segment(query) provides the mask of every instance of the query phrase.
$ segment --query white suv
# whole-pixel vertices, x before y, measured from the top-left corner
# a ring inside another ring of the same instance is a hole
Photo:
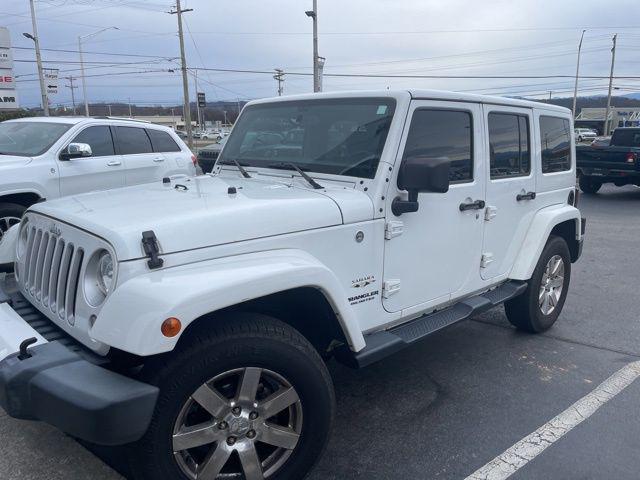
[[[0,123],[0,240],[9,227],[18,222],[27,207],[39,201],[96,190],[106,190],[158,180],[166,176],[181,174],[191,175],[195,173],[195,157],[171,129],[145,122],[108,118],[42,117],[7,121]]]
[[[125,444],[133,479],[301,479],[313,467],[329,437],[335,411],[334,389],[324,361],[332,357],[355,367],[367,366],[447,326],[504,302],[508,319],[520,330],[539,333],[550,328],[561,313],[569,288],[572,263],[580,257],[585,223],[576,207],[575,170],[571,112],[564,108],[519,100],[430,91],[314,94],[251,102],[242,112],[211,175],[72,197],[31,206],[22,225],[9,230],[0,261],[15,261],[15,272],[2,287],[6,302],[0,304],[0,405],[13,417],[43,420],[85,441],[108,445]]]

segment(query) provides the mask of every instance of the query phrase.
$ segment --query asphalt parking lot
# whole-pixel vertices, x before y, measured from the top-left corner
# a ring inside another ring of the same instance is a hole
[[[629,363],[640,360],[640,334],[638,286],[640,279],[640,189],[606,187],[596,196],[582,196],[580,208],[588,220],[586,242],[582,259],[573,268],[571,290],[558,324],[546,334],[535,336],[518,333],[508,325],[502,307],[454,326],[401,353],[359,372],[331,363],[338,401],[338,418],[327,453],[310,478],[314,480],[347,479],[464,479],[597,388],[602,382]],[[640,381],[638,379],[515,473],[513,479],[589,479],[593,478],[638,479],[640,470]],[[13,420],[0,411],[0,478],[4,480],[23,479],[73,479],[112,480],[123,478],[110,466],[121,469],[117,459],[98,451],[100,458],[66,436],[42,424]]]

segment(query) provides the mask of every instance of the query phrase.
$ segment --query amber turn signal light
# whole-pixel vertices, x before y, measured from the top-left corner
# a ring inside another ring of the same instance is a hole
[[[181,324],[180,320],[174,317],[170,317],[163,322],[161,326],[161,331],[164,336],[169,338],[174,337],[180,332],[181,328]]]

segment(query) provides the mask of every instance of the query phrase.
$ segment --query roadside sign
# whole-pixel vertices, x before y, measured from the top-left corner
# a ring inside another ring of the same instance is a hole
[[[47,90],[47,95],[53,95],[58,93],[58,79],[59,73],[58,69],[43,69],[45,83]]]
[[[206,107],[206,97],[204,92],[198,92],[197,95],[198,107]]]
[[[4,27],[0,27],[0,110],[13,110],[19,108],[17,97],[15,79],[13,71],[13,60],[11,48],[11,37],[8,29]]]

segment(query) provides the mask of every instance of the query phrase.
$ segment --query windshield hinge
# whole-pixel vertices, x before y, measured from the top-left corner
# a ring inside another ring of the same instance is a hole
[[[395,237],[399,236],[403,234],[403,228],[404,224],[400,221],[390,221],[386,223],[385,230],[385,239],[389,240]]]
[[[159,256],[159,248],[157,239],[155,233],[152,231],[146,231],[142,233],[142,243],[144,251],[147,257],[149,257],[147,264],[150,269],[156,269],[162,267],[164,262]]]

